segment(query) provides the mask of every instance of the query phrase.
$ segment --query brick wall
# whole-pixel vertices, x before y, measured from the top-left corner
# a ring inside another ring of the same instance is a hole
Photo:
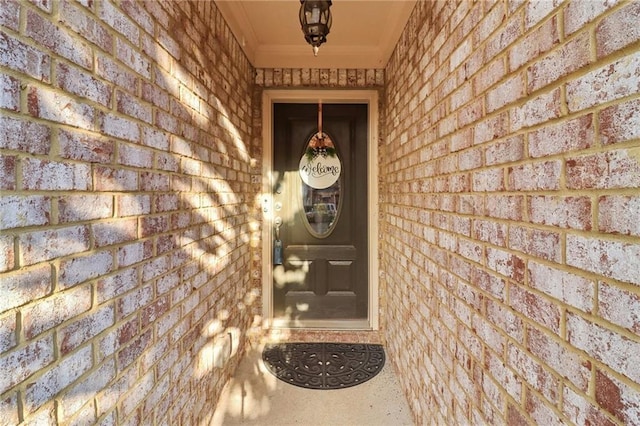
[[[403,373],[401,379],[418,424],[524,423],[637,424],[640,418],[640,127],[640,3],[600,1],[493,1],[465,2],[420,1],[386,69],[386,131],[381,151],[383,267],[387,291],[386,336],[394,364]]]
[[[141,423],[196,424],[210,417],[221,388],[237,363],[237,355],[222,368],[213,367],[217,339],[231,335],[237,347],[259,308],[250,279],[251,251],[249,243],[256,187],[251,186],[252,153],[250,148],[252,69],[212,2],[58,1],[0,1],[0,211],[0,422],[137,424]]]

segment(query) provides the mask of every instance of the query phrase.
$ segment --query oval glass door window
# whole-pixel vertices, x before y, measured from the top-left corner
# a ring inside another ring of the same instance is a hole
[[[316,237],[321,238],[328,236],[334,228],[338,218],[341,198],[341,186],[340,182],[341,170],[341,163],[334,144],[328,135],[324,133],[322,139],[315,133],[307,144],[299,166],[299,172],[302,180],[301,191],[303,211],[308,230]]]

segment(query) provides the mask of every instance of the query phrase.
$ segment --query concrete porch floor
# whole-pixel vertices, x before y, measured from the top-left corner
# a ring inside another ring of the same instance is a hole
[[[310,390],[291,385],[279,380],[268,371],[262,360],[261,355],[264,343],[253,343],[244,356],[234,376],[226,386],[220,399],[211,425],[219,426],[234,425],[302,425],[306,426],[345,425],[413,425],[411,414],[406,400],[400,388],[394,369],[388,359],[380,373],[369,381],[353,387],[337,390]]]

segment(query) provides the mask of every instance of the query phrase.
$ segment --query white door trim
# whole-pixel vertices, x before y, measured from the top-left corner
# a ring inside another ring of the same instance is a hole
[[[262,280],[263,326],[267,328],[278,325],[273,323],[272,274],[273,209],[271,192],[273,175],[273,103],[284,103],[349,103],[368,104],[368,218],[369,222],[368,243],[368,270],[369,290],[368,319],[367,323],[351,321],[322,322],[317,324],[317,328],[333,329],[337,328],[378,330],[379,326],[378,237],[378,222],[379,214],[378,191],[378,92],[374,90],[264,90],[262,97],[262,122],[263,152],[261,206],[263,215],[262,230]],[[316,325],[309,325],[316,329]]]

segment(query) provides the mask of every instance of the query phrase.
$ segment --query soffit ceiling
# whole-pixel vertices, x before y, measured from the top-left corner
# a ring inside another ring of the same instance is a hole
[[[384,68],[415,5],[415,0],[334,0],[331,9],[333,21],[326,43],[321,46],[317,57],[313,56],[312,47],[305,42],[300,26],[298,15],[300,0],[217,0],[216,4],[254,67],[263,68]]]

